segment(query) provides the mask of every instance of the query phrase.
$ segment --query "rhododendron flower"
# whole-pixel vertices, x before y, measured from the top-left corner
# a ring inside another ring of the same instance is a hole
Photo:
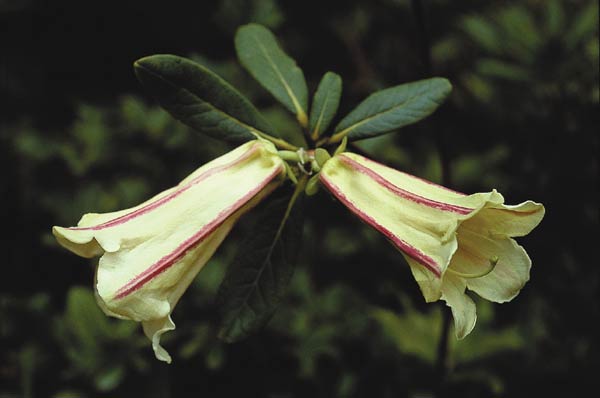
[[[530,200],[515,206],[505,205],[503,196],[496,191],[466,195],[393,169],[353,153],[343,152],[328,160],[323,166],[319,176],[320,181],[340,201],[365,222],[379,231],[403,253],[426,300],[430,302],[442,299],[451,307],[457,338],[463,338],[472,331],[476,321],[475,303],[464,292],[468,288],[484,298],[496,302],[506,302],[514,298],[529,279],[531,261],[524,249],[511,238],[527,235],[543,219],[544,207]]]
[[[109,315],[141,322],[145,333],[151,339],[156,358],[170,363],[170,356],[160,345],[160,336],[175,327],[170,315],[179,299],[196,275],[208,261],[241,215],[254,206],[281,183],[285,174],[285,166],[272,143],[264,141],[251,141],[201,167],[176,186],[133,208],[104,214],[89,213],[83,216],[76,228],[53,227],[53,232],[60,244],[82,257],[101,255],[96,274],[96,295],[100,306]]]

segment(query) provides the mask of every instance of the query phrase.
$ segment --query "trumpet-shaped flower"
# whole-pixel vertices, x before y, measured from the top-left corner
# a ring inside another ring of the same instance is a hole
[[[84,258],[101,255],[96,274],[96,295],[100,306],[109,315],[141,322],[145,333],[151,339],[156,358],[170,363],[170,356],[160,345],[160,336],[175,327],[170,315],[178,301],[195,276],[207,262],[242,214],[254,206],[281,183],[285,174],[285,167],[274,146],[266,141],[251,141],[199,168],[176,186],[133,208],[104,214],[89,213],[83,216],[76,228],[53,227],[53,233],[61,245]]]
[[[390,168],[354,153],[344,152],[328,160],[320,172],[319,180],[335,197],[365,222],[379,231],[403,253],[427,302],[443,299],[452,310],[457,338],[462,338],[471,332],[476,322],[475,304],[464,292],[468,288],[484,298],[496,302],[506,302],[514,298],[529,279],[531,261],[524,249],[511,238],[527,235],[543,219],[544,207],[530,200],[515,206],[505,205],[503,196],[496,191],[466,195]]]

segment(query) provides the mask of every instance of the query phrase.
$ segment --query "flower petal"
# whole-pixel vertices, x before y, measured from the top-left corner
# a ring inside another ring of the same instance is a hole
[[[159,319],[142,322],[143,329],[145,334],[151,341],[153,350],[157,359],[171,364],[171,357],[167,351],[160,345],[160,337],[167,332],[175,329],[175,325],[172,320],[170,315]]]
[[[515,297],[528,279],[531,262],[525,251],[509,237],[526,235],[540,222],[544,214],[544,206],[530,201],[514,206],[504,205],[504,197],[496,191],[466,195],[390,168],[356,154],[346,152],[336,155],[325,163],[320,174],[320,181],[344,204],[364,221],[385,235],[403,254],[427,302],[443,299],[451,308],[455,322],[457,338],[463,338],[472,331],[476,321],[475,303],[464,293],[467,287],[487,299],[499,302],[507,301]],[[496,268],[486,276],[476,277],[489,271],[493,262]]]
[[[268,144],[255,141],[251,141],[216,159],[201,167],[184,180],[176,187],[167,190],[139,205],[128,209],[104,214],[90,213],[83,216],[76,227],[71,228],[53,227],[53,232],[59,242],[68,249],[84,257],[91,257],[106,251],[110,252],[119,250],[121,244],[131,237],[139,238],[140,234],[138,226],[141,222],[147,225],[149,218],[155,220],[155,226],[162,223],[161,218],[157,213],[164,214],[170,211],[185,219],[185,211],[178,212],[182,202],[191,194],[202,195],[207,185],[214,184],[223,173],[233,173],[237,170],[244,167],[248,160],[262,160],[261,154],[267,152]],[[268,162],[274,163],[278,158],[273,154],[263,158]],[[153,217],[143,217],[149,215]]]
[[[320,179],[333,195],[364,221],[379,231],[404,253],[439,277],[443,272],[456,248],[455,233],[461,212],[468,214],[471,210],[422,197],[392,183],[380,174],[368,168],[362,157],[349,153],[343,153],[327,161],[320,173]]]
[[[441,289],[443,279],[438,277],[428,270],[424,268],[421,264],[410,257],[402,253],[409,266],[414,277],[427,303],[434,302],[440,299],[442,294]]]
[[[451,309],[454,320],[456,338],[462,339],[468,335],[473,329],[477,320],[476,311],[476,306],[472,299],[465,294],[466,283],[464,279],[453,275],[445,274],[443,280],[441,297]]]
[[[468,195],[450,189],[432,182],[386,166],[375,161],[353,153],[345,152],[343,156],[352,160],[379,176],[388,182],[399,195],[404,195],[411,200],[425,205],[457,214],[468,215],[482,206],[485,202],[502,203],[504,200],[500,194],[496,192]]]
[[[467,195],[451,190],[427,181],[393,169],[353,153],[347,152],[335,156],[325,163],[320,174],[320,180],[337,198],[364,221],[382,233],[405,254],[412,258],[439,278],[444,273],[456,248],[455,233],[461,222],[475,215],[486,206],[496,206],[503,203],[503,197],[496,191]],[[428,294],[429,297],[439,296],[439,292]]]
[[[513,206],[500,203],[490,203],[475,216],[465,221],[465,225],[468,225],[470,229],[484,231],[490,236],[513,237],[518,237],[527,235],[539,224],[544,216],[545,212],[544,206],[538,203],[531,201],[527,201]]]
[[[85,257],[105,251],[98,264],[96,289],[99,304],[107,314],[142,322],[146,333],[152,340],[157,359],[169,360],[169,356],[159,344],[160,336],[175,327],[169,316],[177,302],[195,276],[210,258],[241,215],[256,204],[280,184],[285,173],[284,165],[271,143],[252,141],[200,168],[178,185],[131,209],[105,214],[92,214],[84,216],[76,228],[53,227],[53,231],[62,245]]]
[[[495,239],[484,235],[480,231],[461,226],[458,234],[459,248],[452,260],[450,268],[466,274],[479,274],[490,268],[490,259],[497,256],[498,261],[493,271],[485,276],[466,280],[467,287],[488,300],[500,303],[512,300],[519,292],[529,279],[531,264],[531,260],[523,248],[510,238],[499,238]]]

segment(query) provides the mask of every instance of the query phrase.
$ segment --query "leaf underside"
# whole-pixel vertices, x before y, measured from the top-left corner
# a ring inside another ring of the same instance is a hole
[[[437,77],[400,85],[382,90],[370,95],[345,117],[341,120],[335,129],[336,135],[347,136],[349,140],[355,140],[377,136],[416,122],[426,117],[435,111],[449,94],[452,87],[447,79]]]
[[[235,45],[238,57],[241,63],[256,80],[291,112],[295,114],[301,124],[306,125],[307,119],[308,91],[303,72],[292,58],[287,55],[280,47],[274,35],[266,28],[257,24],[248,24],[239,28],[235,37]]]
[[[285,292],[293,273],[296,260],[300,248],[302,233],[302,207],[301,198],[297,201],[286,222],[279,239],[275,239],[290,198],[292,194],[283,189],[279,191],[259,208],[257,222],[252,233],[241,244],[235,259],[229,268],[217,294],[217,301],[221,315],[221,322],[219,330],[219,338],[227,342],[236,342],[264,327],[271,317]]]
[[[161,54],[145,57],[135,62],[134,69],[139,80],[171,115],[185,124],[215,138],[238,143],[254,139],[263,132],[273,135],[269,126],[249,100],[228,83],[212,71],[188,59],[172,55]]]

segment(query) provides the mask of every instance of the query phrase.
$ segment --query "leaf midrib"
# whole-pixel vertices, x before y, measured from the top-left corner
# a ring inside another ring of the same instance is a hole
[[[407,104],[420,97],[420,94],[418,94],[410,97],[400,104],[396,105],[372,115],[352,125],[335,134],[340,136],[346,135],[353,130],[370,121],[387,113],[391,112],[400,107],[407,106]]]
[[[258,273],[252,282],[248,284],[249,286],[248,292],[244,295],[238,309],[237,309],[235,318],[239,321],[240,319],[240,315],[243,311],[243,307],[246,307],[256,314],[256,312],[249,303],[249,299],[254,292],[258,292],[258,293],[262,298],[263,302],[269,307],[272,307],[267,301],[264,295],[261,290],[259,282],[263,274],[267,268],[272,269],[272,265],[271,258],[276,245],[281,239],[279,229],[275,238],[269,247],[268,251],[262,266],[258,268]],[[240,323],[240,327],[244,329],[243,323]]]
[[[274,70],[279,79],[284,87],[294,106],[297,114],[305,114],[304,109],[300,105],[293,91],[287,82],[277,66],[270,56],[267,49],[263,45],[254,35],[252,38],[255,41],[259,48],[266,58],[269,64]]]
[[[191,95],[195,98],[200,102],[206,104],[213,110],[236,123],[240,126],[248,130],[248,132],[258,138],[266,138],[271,136],[258,129],[247,124],[218,108],[208,101],[205,100],[190,90],[180,86],[165,78],[161,75],[147,68],[142,65],[138,64],[138,66],[148,73],[161,80],[165,82],[178,90],[181,90]]]
[[[237,315],[237,319],[242,310],[241,307],[246,306],[252,311],[256,313],[252,307],[248,303],[250,297],[253,291],[257,291],[263,297],[263,301],[269,306],[270,306],[265,299],[260,287],[259,281],[265,269],[269,268],[273,274],[272,267],[273,265],[271,261],[271,257],[278,242],[282,244],[283,255],[285,258],[285,246],[283,242],[283,231],[288,220],[293,206],[299,195],[304,189],[306,183],[306,179],[302,179],[298,184],[287,205],[285,213],[279,225],[272,242],[267,252],[263,265],[259,269],[257,276],[250,284],[250,288],[243,298],[240,308],[236,311]]]
[[[330,89],[327,93],[325,98],[323,102],[323,105],[320,112],[316,122],[315,127],[313,131],[314,134],[317,135],[321,132],[319,130],[326,108],[327,110],[327,106],[330,101],[331,97],[331,91]]]

